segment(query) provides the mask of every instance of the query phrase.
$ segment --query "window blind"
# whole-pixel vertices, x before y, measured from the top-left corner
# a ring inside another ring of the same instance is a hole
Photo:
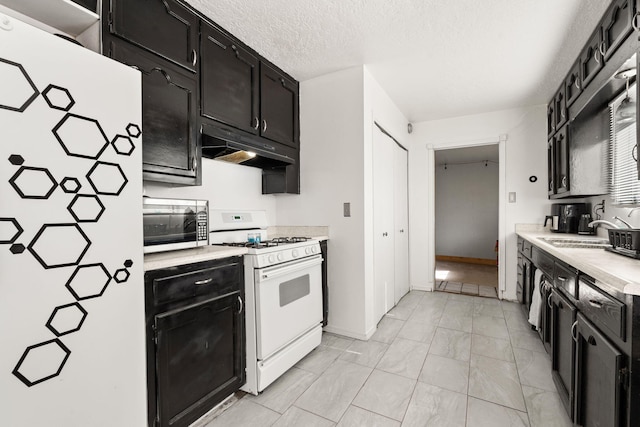
[[[610,142],[609,146],[610,172],[610,194],[613,205],[635,205],[640,204],[640,182],[638,179],[637,161],[633,157],[637,156],[636,137],[636,124],[635,119],[630,123],[616,123],[615,117],[619,107],[626,95],[625,92],[610,104]],[[634,103],[635,101],[635,84],[629,88],[629,95]]]

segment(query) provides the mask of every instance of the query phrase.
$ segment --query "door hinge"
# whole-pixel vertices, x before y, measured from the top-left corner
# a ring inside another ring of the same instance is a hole
[[[627,369],[626,367],[619,370],[619,382],[625,390],[629,390],[629,385],[630,377],[628,367]]]

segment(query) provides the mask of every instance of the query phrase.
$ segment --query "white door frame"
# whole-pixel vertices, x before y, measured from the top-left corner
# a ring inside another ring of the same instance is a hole
[[[498,295],[501,300],[506,289],[506,267],[505,263],[506,227],[505,219],[507,198],[505,193],[506,183],[506,148],[507,134],[502,134],[497,137],[474,140],[460,141],[439,145],[437,149],[464,148],[485,145],[498,144],[499,154],[499,202],[498,243],[499,249],[498,256]],[[427,145],[428,188],[427,205],[428,209],[427,228],[428,235],[427,244],[428,290],[433,291],[435,287],[435,175],[435,149],[432,144]]]

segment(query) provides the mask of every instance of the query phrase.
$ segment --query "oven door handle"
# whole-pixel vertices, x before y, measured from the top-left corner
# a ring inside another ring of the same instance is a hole
[[[263,269],[258,269],[256,272],[256,280],[258,283],[263,282],[298,271],[310,268],[321,264],[323,260],[322,255],[318,255],[281,266],[276,266]]]

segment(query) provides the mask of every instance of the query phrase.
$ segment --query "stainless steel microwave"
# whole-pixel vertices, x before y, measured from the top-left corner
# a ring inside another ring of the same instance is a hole
[[[208,200],[189,200],[150,198],[144,197],[143,202],[144,253],[150,253],[183,249],[209,245],[209,223]]]

